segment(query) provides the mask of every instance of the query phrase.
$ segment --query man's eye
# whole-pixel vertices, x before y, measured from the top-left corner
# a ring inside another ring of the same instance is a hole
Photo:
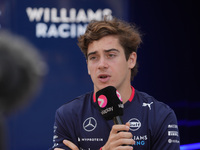
[[[88,60],[94,60],[98,57],[92,56],[88,58],[90,59]]]
[[[113,54],[109,54],[108,57],[111,58],[115,57],[117,55]]]

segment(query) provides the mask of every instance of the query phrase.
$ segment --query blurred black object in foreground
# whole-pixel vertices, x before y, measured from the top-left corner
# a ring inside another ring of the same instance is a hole
[[[24,107],[37,92],[40,87],[42,79],[47,72],[47,68],[46,64],[43,60],[38,50],[31,44],[23,38],[12,34],[6,31],[0,31],[0,150],[4,149],[1,145],[3,146],[5,139],[5,134],[3,134],[4,130],[4,116],[13,113],[19,109]]]

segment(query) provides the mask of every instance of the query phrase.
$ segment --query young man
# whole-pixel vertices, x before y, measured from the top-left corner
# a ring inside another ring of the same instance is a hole
[[[141,42],[141,38],[140,34],[135,27],[123,21],[116,19],[109,20],[105,18],[103,21],[92,21],[88,26],[84,35],[80,36],[79,41],[79,46],[85,56],[87,61],[88,73],[90,75],[94,85],[94,91],[81,96],[65,104],[58,109],[56,113],[56,117],[54,129],[54,145],[52,149],[58,150],[67,149],[71,149],[76,150],[80,149],[85,150],[95,150],[100,149],[104,150],[117,149],[152,150],[179,150],[179,135],[176,117],[172,109],[165,104],[156,100],[147,94],[136,90],[131,85],[131,81],[137,72],[137,50]],[[106,121],[101,115],[97,107],[95,93],[108,86],[113,86],[120,92],[124,105],[124,115],[122,116],[122,120],[127,123],[124,125],[114,125],[113,120]],[[118,132],[120,131],[128,131],[126,132]]]

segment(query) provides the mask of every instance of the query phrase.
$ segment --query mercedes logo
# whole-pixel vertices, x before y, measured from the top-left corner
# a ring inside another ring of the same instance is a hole
[[[90,132],[94,130],[96,128],[97,124],[96,120],[92,117],[90,117],[86,119],[83,123],[83,127],[85,131]]]

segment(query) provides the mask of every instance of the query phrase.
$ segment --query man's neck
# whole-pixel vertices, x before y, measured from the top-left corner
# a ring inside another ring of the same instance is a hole
[[[128,88],[118,89],[119,92],[122,98],[124,104],[128,101],[131,96],[132,92],[131,84]]]

